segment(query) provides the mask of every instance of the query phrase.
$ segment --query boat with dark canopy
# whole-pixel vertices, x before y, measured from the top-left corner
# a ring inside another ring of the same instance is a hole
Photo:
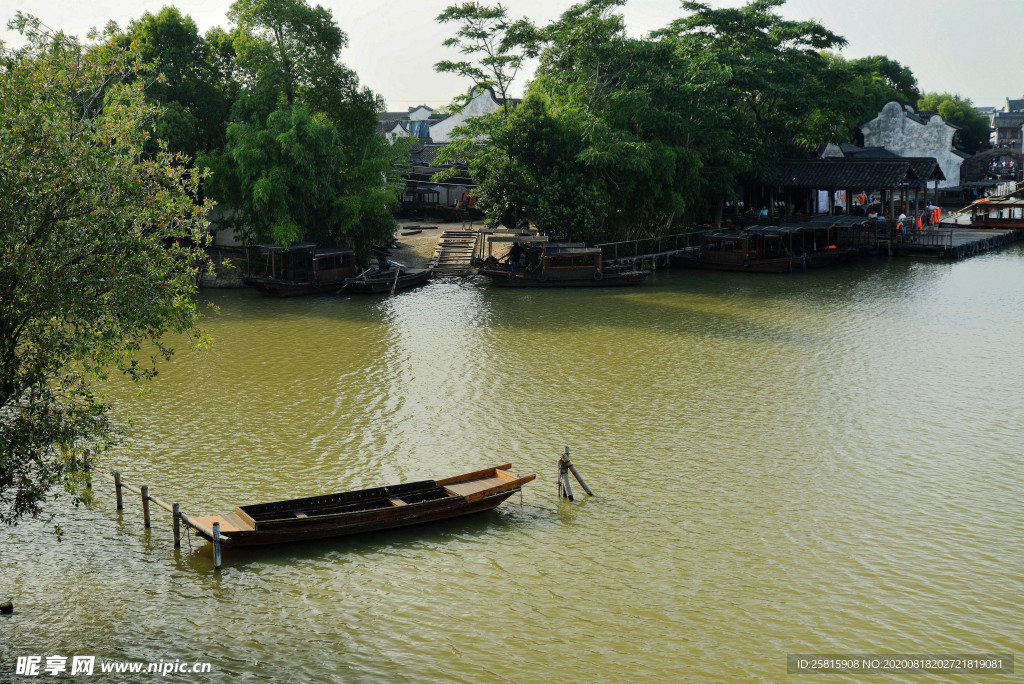
[[[585,246],[581,243],[548,243],[545,235],[497,235],[488,237],[488,258],[477,260],[478,274],[488,277],[496,285],[506,287],[582,287],[640,285],[647,277],[649,272],[632,270],[629,266],[603,264],[601,248]],[[503,258],[499,259],[492,254],[493,243],[510,243],[511,247]]]
[[[276,297],[286,297],[317,294],[335,293],[349,279],[358,273],[355,250],[343,248],[318,248],[312,242],[286,246],[268,244],[259,246],[266,260],[263,265],[264,275],[246,277],[243,281],[265,296]]]
[[[212,529],[214,523],[219,523],[220,543],[229,546],[262,545],[334,537],[400,527],[492,510],[521,489],[522,485],[535,479],[534,473],[520,477],[510,473],[511,463],[499,466],[439,480],[429,480],[318,496],[236,507],[230,514],[194,518],[199,535],[213,541],[203,528]]]

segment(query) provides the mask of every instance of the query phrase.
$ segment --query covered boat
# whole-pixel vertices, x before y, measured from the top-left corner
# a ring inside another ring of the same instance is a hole
[[[732,233],[710,233],[705,235],[701,246],[697,249],[679,253],[671,256],[670,261],[673,266],[701,269],[774,273],[789,272],[801,266],[801,259],[794,256],[778,236],[756,231],[744,231]]]
[[[243,281],[265,296],[285,297],[316,294],[335,293],[350,278],[358,274],[355,250],[344,248],[319,248],[310,242],[285,247],[280,245],[261,245],[260,248],[265,258],[264,275],[246,277]]]
[[[647,278],[649,272],[633,270],[627,266],[607,266],[603,263],[601,249],[594,247],[587,247],[581,243],[549,243],[544,235],[516,235],[512,236],[491,236],[488,240],[488,258],[477,260],[478,274],[489,277],[495,285],[507,287],[581,287],[638,285]],[[492,245],[497,242],[511,243],[511,247],[503,258],[499,259],[492,255]]]
[[[535,478],[534,474],[518,477],[509,473],[511,463],[435,481],[430,480],[296,499],[236,507],[232,513],[194,518],[195,527],[201,536],[213,541],[204,529],[212,529],[213,523],[219,523],[221,543],[228,546],[260,545],[325,538],[388,529],[471,514],[495,508]]]
[[[1024,228],[1024,199],[1009,197],[1011,198],[985,198],[974,203],[969,207],[970,213],[969,228],[990,229],[1019,229]],[[963,227],[964,224],[955,221],[948,223],[944,223],[944,227]]]
[[[385,293],[414,287],[425,283],[430,277],[432,272],[428,269],[412,269],[395,266],[388,269],[365,272],[357,277],[347,279],[344,290],[360,294],[368,294]]]

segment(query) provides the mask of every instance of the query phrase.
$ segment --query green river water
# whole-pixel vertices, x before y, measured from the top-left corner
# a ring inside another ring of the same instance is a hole
[[[511,461],[515,471],[539,477],[493,513],[379,534],[250,550],[225,548],[223,569],[214,573],[210,546],[194,536],[173,549],[169,515],[154,507],[152,530],[144,531],[138,497],[129,494],[119,515],[110,483],[99,480],[91,507],[58,506],[63,542],[32,521],[0,532],[0,599],[13,598],[16,614],[0,616],[0,681],[57,680],[51,676],[15,678],[18,656],[93,655],[98,661],[210,662],[210,675],[94,675],[98,681],[469,682],[873,681],[869,676],[787,675],[788,653],[1016,653],[1024,643],[1024,467],[1024,249],[1019,246],[958,263],[891,259],[787,276],[658,271],[641,288],[517,291],[472,283],[436,283],[392,297],[332,297],[268,300],[248,291],[203,291],[221,310],[203,323],[216,342],[202,352],[181,349],[143,396],[118,383],[108,389],[120,416],[134,417],[133,442],[105,465],[193,515],[229,512],[233,506],[456,474]],[[556,499],[557,456],[566,444],[596,498]],[[978,676],[901,675],[896,680],[977,681]]]

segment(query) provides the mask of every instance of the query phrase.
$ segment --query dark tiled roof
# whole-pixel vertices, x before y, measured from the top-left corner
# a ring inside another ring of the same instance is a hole
[[[898,158],[901,156],[883,147],[862,147],[848,143],[842,143],[840,147],[845,157],[850,158],[877,159],[887,159]]]
[[[913,175],[917,181],[922,181],[927,182],[937,180],[945,180],[945,177],[936,159],[931,157],[907,157],[903,160],[910,162]]]
[[[842,159],[783,160],[780,164],[776,177],[772,184],[788,188],[836,189],[845,188],[894,188],[909,180],[916,180],[916,175],[912,169],[912,161],[905,159]]]
[[[1024,112],[1000,112],[995,115],[993,123],[993,126],[998,127],[1014,127],[1024,125]]]

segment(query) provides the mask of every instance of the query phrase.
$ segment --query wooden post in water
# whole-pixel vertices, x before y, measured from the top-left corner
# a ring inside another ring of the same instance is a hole
[[[172,506],[173,528],[174,547],[179,549],[180,545],[180,504],[174,503]]]
[[[144,485],[141,488],[141,493],[144,518],[144,527],[148,529],[151,525],[149,506],[149,487]]]
[[[214,569],[219,570],[221,566],[221,554],[220,531],[220,522],[214,522],[212,527],[213,535],[214,559]]]
[[[116,494],[116,510],[123,510],[123,503],[121,487],[121,476],[119,472],[114,472],[114,482]]]
[[[559,466],[558,485],[559,483],[559,498],[567,498],[572,502],[574,499],[568,478],[567,467],[565,461],[560,458],[558,462]]]
[[[595,496],[589,488],[569,459],[569,447],[566,445],[565,450],[560,459],[561,467],[563,471],[567,470],[570,471],[583,488],[588,496]],[[568,477],[566,473],[565,478],[568,484]],[[573,500],[570,495],[570,500]]]

